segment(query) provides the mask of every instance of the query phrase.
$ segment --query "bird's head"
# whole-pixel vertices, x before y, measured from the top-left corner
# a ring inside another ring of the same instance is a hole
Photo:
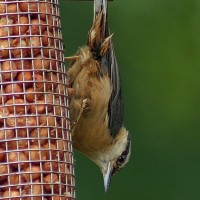
[[[128,162],[130,157],[131,151],[131,138],[129,132],[123,127],[122,127],[119,132],[116,136],[112,141],[110,146],[102,152],[99,152],[98,155],[94,161],[100,168],[101,171],[103,175],[105,191],[107,191],[111,182],[112,176],[114,175],[124,167]]]

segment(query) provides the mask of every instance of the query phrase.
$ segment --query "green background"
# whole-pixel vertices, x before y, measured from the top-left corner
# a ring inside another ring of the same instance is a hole
[[[114,177],[108,194],[104,194],[103,180],[99,170],[92,162],[77,152],[75,152],[77,200],[200,200],[200,194],[200,89],[200,0],[115,0],[109,4],[109,21],[111,30],[114,34],[114,43],[119,64],[125,103],[125,124],[132,134],[133,147],[131,160],[127,167]],[[66,55],[71,55],[76,52],[77,48],[85,43],[88,31],[92,23],[93,7],[93,2],[76,2],[64,0],[60,0],[63,34],[66,50]]]

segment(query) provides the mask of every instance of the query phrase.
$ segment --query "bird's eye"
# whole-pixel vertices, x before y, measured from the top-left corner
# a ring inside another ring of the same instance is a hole
[[[126,157],[122,155],[122,156],[119,157],[118,160],[119,163],[123,163],[124,162]]]

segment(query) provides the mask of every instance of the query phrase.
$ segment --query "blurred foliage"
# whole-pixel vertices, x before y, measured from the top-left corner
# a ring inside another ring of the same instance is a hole
[[[115,0],[109,4],[109,21],[111,30],[114,34],[114,43],[120,68],[125,105],[125,123],[132,135],[133,144],[131,160],[127,167],[114,177],[110,189],[107,194],[104,193],[103,182],[99,169],[88,159],[76,152],[76,172],[77,200],[196,200],[200,198],[200,108],[200,24],[200,0]],[[88,31],[92,23],[93,7],[92,2],[84,2],[60,0],[63,35],[66,48],[66,55],[72,55],[81,46],[85,43]]]

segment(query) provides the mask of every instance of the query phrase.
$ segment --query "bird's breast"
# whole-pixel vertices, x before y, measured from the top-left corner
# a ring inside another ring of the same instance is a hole
[[[108,121],[107,117],[108,105],[110,97],[112,90],[109,77],[107,75],[103,76],[100,76],[99,70],[98,66],[88,65],[89,66],[84,66],[80,72],[77,76],[73,84],[73,86],[76,91],[74,96],[70,103],[71,113],[71,118],[75,121],[79,114],[82,106],[84,99],[89,99],[90,101],[89,105],[83,112],[73,131],[73,143],[75,148],[90,157],[88,154],[94,154],[95,152],[102,151],[103,148],[107,147],[110,142],[111,142],[108,131]]]

